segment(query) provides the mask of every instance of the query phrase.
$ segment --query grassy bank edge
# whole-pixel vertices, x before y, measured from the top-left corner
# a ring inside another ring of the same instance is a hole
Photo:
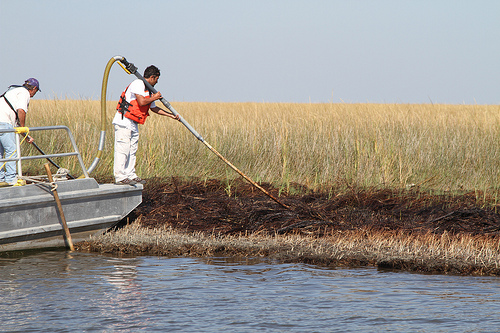
[[[81,251],[127,255],[181,256],[200,257],[221,256],[236,257],[265,257],[283,262],[298,262],[333,267],[349,267],[374,266],[379,268],[396,269],[413,272],[465,275],[483,275],[500,276],[500,241],[499,237],[441,234],[412,235],[402,232],[385,232],[366,229],[362,230],[337,232],[331,235],[319,238],[300,234],[271,236],[258,234],[246,235],[209,235],[198,232],[189,233],[169,228],[143,228],[137,221],[121,229],[103,234],[81,243],[76,244],[76,249]]]

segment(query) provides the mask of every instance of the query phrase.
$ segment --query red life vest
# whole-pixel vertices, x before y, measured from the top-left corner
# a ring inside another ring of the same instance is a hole
[[[132,100],[130,103],[126,101],[125,94],[128,88],[128,86],[122,93],[119,101],[117,106],[117,110],[125,117],[134,121],[140,124],[144,124],[149,114],[150,103],[142,106],[139,105],[137,99]],[[152,92],[149,92],[150,97]]]

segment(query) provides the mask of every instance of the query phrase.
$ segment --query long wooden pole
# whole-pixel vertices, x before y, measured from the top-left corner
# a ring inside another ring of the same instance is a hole
[[[62,205],[56,188],[53,188],[52,190],[57,206],[60,215],[61,221],[65,234],[65,239],[68,246],[71,251],[74,251],[74,248],[71,236],[65,217],[62,207]],[[45,163],[44,166],[46,170],[49,180],[52,184],[54,182],[53,179],[51,171],[48,163]]]

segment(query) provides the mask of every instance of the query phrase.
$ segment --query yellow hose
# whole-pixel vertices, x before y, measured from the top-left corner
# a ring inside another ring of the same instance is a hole
[[[110,70],[112,66],[117,59],[116,60],[113,56],[108,62],[105,68],[102,84],[101,95],[101,131],[106,131],[106,104],[107,84]]]
[[[114,62],[119,61],[125,58],[121,56],[113,56],[108,62],[105,68],[102,84],[101,95],[101,130],[98,149],[97,155],[91,165],[87,171],[89,175],[99,163],[103,153],[105,140],[106,126],[106,103],[107,85],[108,81],[109,73]],[[122,68],[129,74],[131,73],[119,62]]]

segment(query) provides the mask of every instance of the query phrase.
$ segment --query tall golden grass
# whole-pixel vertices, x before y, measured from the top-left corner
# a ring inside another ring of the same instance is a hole
[[[498,167],[500,147],[500,110],[498,106],[485,105],[399,104],[327,104],[175,102],[171,105],[218,151],[254,180],[272,183],[285,191],[293,191],[295,182],[315,189],[331,185],[402,188],[415,186],[436,191],[482,190],[493,191],[498,188],[500,172]],[[140,127],[140,140],[136,170],[141,177],[166,176],[232,179],[238,176],[205,147],[180,122],[154,114]],[[72,130],[87,167],[96,156],[100,130],[100,102],[87,100],[56,100],[32,100],[27,121],[29,127],[64,124]],[[108,121],[105,153],[95,173],[99,175],[112,175],[113,153],[113,128],[110,122],[115,113],[116,102],[107,102]],[[59,138],[38,132],[33,134],[38,145],[48,151],[67,149],[67,143]],[[42,172],[41,162],[26,162],[24,168],[33,173]],[[78,175],[76,160],[59,160],[60,164]],[[24,150],[32,149],[25,145]]]

